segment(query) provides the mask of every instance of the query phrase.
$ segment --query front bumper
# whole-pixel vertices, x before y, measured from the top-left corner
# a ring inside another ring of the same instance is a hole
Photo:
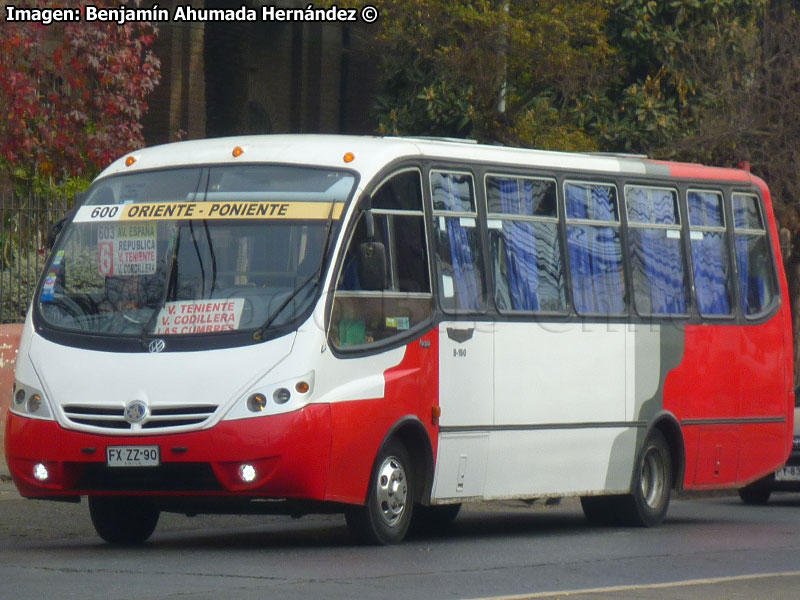
[[[331,434],[329,405],[310,405],[298,411],[274,416],[224,421],[207,430],[164,435],[120,436],[91,434],[64,429],[57,422],[31,419],[9,413],[6,430],[6,457],[11,475],[21,495],[26,497],[58,499],[93,494],[120,495],[240,497],[324,500],[330,462]],[[137,446],[159,445],[161,462],[157,467],[106,467],[106,447],[111,446]],[[256,478],[250,483],[243,482],[239,475],[239,468],[244,462],[256,468]],[[49,475],[45,482],[34,478],[34,466],[44,464]]]

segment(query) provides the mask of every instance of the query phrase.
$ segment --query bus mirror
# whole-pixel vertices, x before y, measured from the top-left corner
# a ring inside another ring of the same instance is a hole
[[[386,253],[384,245],[379,242],[369,241],[359,245],[358,256],[358,272],[361,290],[370,291],[378,291],[385,289],[386,275]]]
[[[374,240],[375,227],[374,222],[374,218],[373,214],[371,210],[366,210],[363,215],[367,238],[370,242]]]

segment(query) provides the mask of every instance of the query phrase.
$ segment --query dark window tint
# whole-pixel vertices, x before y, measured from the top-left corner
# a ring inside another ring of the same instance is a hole
[[[434,211],[447,211],[452,212],[475,213],[475,206],[473,180],[471,175],[467,174],[438,172],[434,171],[430,175]]]
[[[557,218],[556,202],[556,183],[552,180],[525,178],[488,176],[486,180],[488,212],[494,214],[547,217]]]
[[[738,194],[734,194],[732,198],[734,221],[734,225],[737,230],[741,229],[764,230],[763,222],[759,208],[758,197],[752,195]]]
[[[722,197],[720,193],[712,191],[689,191],[688,196],[688,201],[690,221],[690,226],[705,227],[724,227],[724,218],[722,201]]]
[[[612,186],[603,184],[573,183],[573,182],[565,184],[567,213],[567,219],[574,219],[619,222],[619,215],[617,201],[616,188]]]
[[[372,197],[374,237],[369,239],[364,217],[359,221],[351,239],[340,274],[331,317],[331,341],[338,348],[361,346],[393,338],[429,319],[432,309],[427,248],[421,190],[421,174],[416,170],[395,174],[375,192]],[[376,270],[375,256],[383,266]],[[385,278],[374,277],[385,269]]]
[[[736,262],[742,307],[744,315],[756,315],[763,312],[773,300],[777,293],[777,286],[774,275],[773,256],[761,215],[760,204],[757,196],[749,194],[734,194],[732,198],[734,217]]]
[[[372,196],[372,209],[413,211],[422,212],[422,197],[420,185],[420,175],[418,171],[408,171],[394,176],[383,184]]]

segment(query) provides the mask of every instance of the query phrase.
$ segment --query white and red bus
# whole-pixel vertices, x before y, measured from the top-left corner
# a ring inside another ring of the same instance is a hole
[[[413,519],[451,519],[463,501],[578,496],[590,521],[655,526],[664,518],[672,489],[739,488],[775,470],[789,455],[793,426],[792,329],[769,192],[764,182],[745,171],[623,157],[547,152],[422,139],[288,135],[190,141],[137,151],[115,162],[98,177],[56,242],[25,323],[6,435],[6,458],[23,497],[76,501],[85,496],[98,534],[109,542],[142,542],[154,531],[160,512],[345,513],[351,530],[373,544],[399,542]]]

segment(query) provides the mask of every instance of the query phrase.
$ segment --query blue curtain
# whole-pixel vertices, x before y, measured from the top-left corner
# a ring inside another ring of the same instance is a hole
[[[691,239],[694,278],[699,311],[704,315],[727,315],[731,313],[731,298],[728,281],[728,261],[725,244],[726,235],[724,231],[712,232],[699,232],[703,239]],[[722,209],[722,196],[715,192],[693,192],[688,193],[690,226],[724,227],[724,219]]]
[[[477,310],[481,308],[482,303],[479,284],[473,261],[469,232],[461,224],[458,218],[446,218],[446,223],[453,271],[455,298],[455,309]],[[459,192],[455,175],[439,174],[445,194],[444,198],[446,210],[464,211]]]
[[[641,311],[653,314],[682,314],[686,312],[686,304],[681,246],[679,237],[667,237],[667,230],[644,227],[630,227],[634,273],[634,282],[637,306]],[[635,188],[627,198],[630,222],[667,225],[677,225],[678,221],[674,195],[668,191],[645,188]]]
[[[539,310],[538,288],[539,282],[535,232],[533,223],[508,220],[503,220],[504,253],[506,260],[511,306],[512,310],[534,311]],[[533,215],[533,183],[525,180],[520,187],[517,180],[500,180],[499,185],[502,210],[504,214],[515,215]]]
[[[728,261],[725,255],[724,232],[703,232],[703,240],[691,240],[694,275],[697,299],[700,312],[705,315],[727,315],[731,313],[730,296],[728,285]]]
[[[680,240],[667,238],[665,230],[645,228],[631,228],[632,257],[634,265],[634,282],[636,287],[637,305],[642,311],[641,299],[643,295],[649,298],[649,314],[684,314],[686,310]],[[639,270],[640,277],[636,277]]]
[[[578,313],[617,314],[625,311],[621,271],[622,260],[619,233],[617,227],[588,225],[581,224],[568,226],[568,244],[570,257],[574,299]],[[566,191],[569,218],[617,221],[615,200],[612,196],[612,188],[608,186],[588,186],[566,185]],[[587,188],[592,193],[587,197]]]

